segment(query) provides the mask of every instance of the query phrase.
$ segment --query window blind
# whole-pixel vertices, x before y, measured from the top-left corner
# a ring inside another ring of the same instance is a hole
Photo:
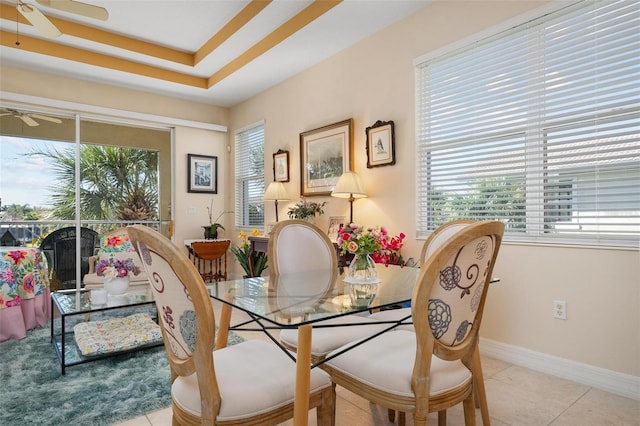
[[[417,237],[425,236],[444,222],[462,218],[503,220],[506,225],[505,240],[515,240],[638,247],[640,229],[640,1],[581,1],[436,58],[416,64],[417,182]]]
[[[264,203],[263,199],[264,191],[264,125],[262,122],[235,132],[235,225],[241,227],[257,227],[262,229],[264,225]]]

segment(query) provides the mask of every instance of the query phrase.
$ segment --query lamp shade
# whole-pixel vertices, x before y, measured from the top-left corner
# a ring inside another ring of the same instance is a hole
[[[368,196],[358,175],[354,172],[346,172],[341,175],[330,196],[341,198],[363,198]]]
[[[264,194],[264,200],[290,200],[289,196],[282,182],[273,181],[269,184]]]

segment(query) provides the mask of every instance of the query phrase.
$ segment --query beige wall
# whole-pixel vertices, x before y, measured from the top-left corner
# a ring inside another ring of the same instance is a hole
[[[366,225],[384,224],[394,233],[402,231],[409,236],[403,255],[417,257],[422,243],[415,239],[414,76],[413,59],[542,5],[547,2],[469,1],[436,2],[401,22],[371,37],[232,109],[230,119],[231,131],[261,119],[265,120],[265,170],[271,170],[273,153],[280,149],[290,150],[292,180],[285,185],[293,201],[280,203],[280,217],[286,217],[287,208],[298,200],[300,189],[299,133],[352,117],[354,121],[354,168],[366,184],[370,198],[354,201],[354,221]],[[504,244],[495,272],[502,281],[491,289],[482,330],[483,337],[504,343],[635,376],[640,376],[640,257],[637,250],[586,249]],[[378,120],[395,121],[397,165],[366,169],[365,128]],[[327,201],[327,208],[320,225],[326,227],[329,215],[348,215],[348,203],[342,199],[324,197],[317,200]],[[555,299],[567,300],[568,319],[564,321],[552,319],[552,304]],[[266,209],[268,222],[276,219],[271,203]],[[274,177],[268,171],[267,184]]]

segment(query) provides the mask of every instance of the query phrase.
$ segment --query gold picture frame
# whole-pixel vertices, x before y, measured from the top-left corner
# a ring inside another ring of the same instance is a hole
[[[367,159],[367,168],[370,168],[391,165],[396,163],[395,155],[394,122],[390,121],[384,122],[379,120],[374,124],[366,129],[366,133],[367,139],[366,143]]]
[[[323,127],[300,133],[300,180],[302,196],[311,196],[330,195],[342,173],[352,170],[353,132],[353,119],[349,119]]]

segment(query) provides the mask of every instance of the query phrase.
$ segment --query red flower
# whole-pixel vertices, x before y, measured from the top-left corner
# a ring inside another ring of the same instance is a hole
[[[15,265],[20,265],[21,261],[25,259],[26,257],[26,251],[22,250],[13,250],[15,251],[10,251],[7,253],[7,257],[11,258],[11,259]]]

